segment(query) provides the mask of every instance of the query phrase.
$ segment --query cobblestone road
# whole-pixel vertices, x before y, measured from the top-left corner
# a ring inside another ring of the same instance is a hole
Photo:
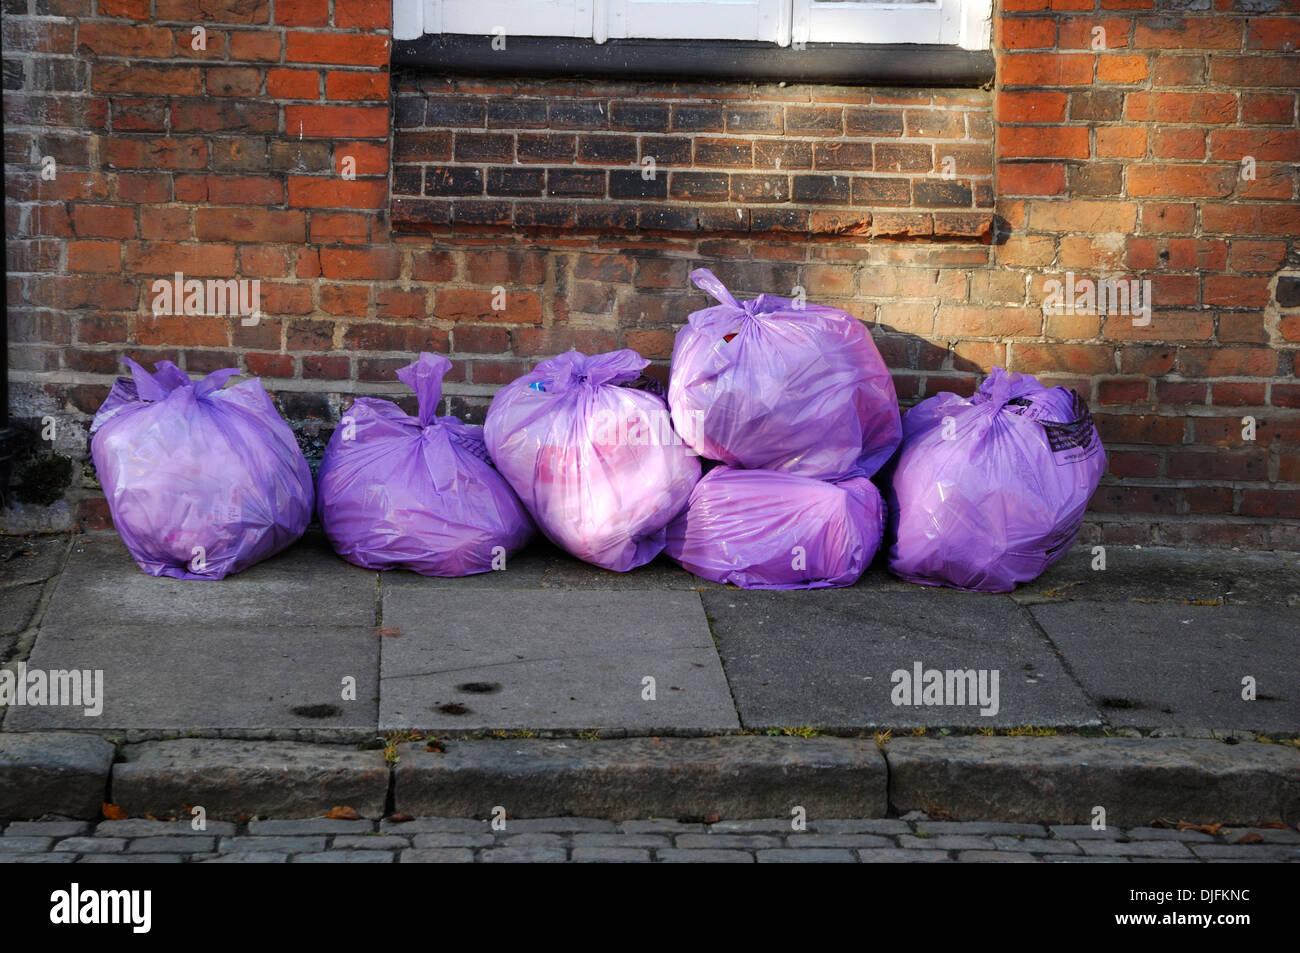
[[[188,862],[192,863],[599,862],[1225,862],[1300,862],[1300,832],[1280,829],[1220,829],[1216,834],[1160,828],[1093,830],[1088,827],[1004,823],[882,819],[809,820],[805,831],[792,831],[790,819],[726,821],[711,824],[656,820],[619,822],[579,818],[508,820],[504,831],[493,831],[488,821],[417,817],[406,822],[357,820],[256,820],[246,824],[209,822],[205,831],[193,831],[189,823],[142,820],[9,822],[0,829],[0,863]]]

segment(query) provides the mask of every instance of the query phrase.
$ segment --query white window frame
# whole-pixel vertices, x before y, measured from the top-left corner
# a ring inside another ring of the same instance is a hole
[[[990,50],[992,0],[673,0],[410,0],[394,0],[394,40],[413,40],[427,34],[489,35],[502,30],[506,35],[589,38],[598,43],[621,38],[668,39],[722,39],[770,42],[782,47],[806,43],[927,44],[981,51]]]

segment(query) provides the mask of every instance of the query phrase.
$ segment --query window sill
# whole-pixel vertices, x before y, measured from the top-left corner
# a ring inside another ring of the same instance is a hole
[[[669,80],[726,80],[896,86],[979,87],[993,82],[994,62],[992,52],[931,45],[809,43],[803,51],[750,41],[614,39],[600,44],[583,38],[511,36],[506,50],[492,50],[490,35],[428,34],[417,39],[393,42],[392,65],[441,73],[492,75],[637,78]]]

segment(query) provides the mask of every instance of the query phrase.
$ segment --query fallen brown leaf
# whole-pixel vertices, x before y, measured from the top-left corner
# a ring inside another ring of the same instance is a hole
[[[128,816],[124,810],[116,805],[104,802],[102,805],[102,812],[104,817],[109,820],[125,820]]]
[[[1262,836],[1258,833],[1250,832],[1232,842],[1236,844],[1252,844],[1261,843],[1263,840]]]
[[[385,626],[375,628],[372,632],[372,636],[379,637],[397,638],[403,636],[403,631],[397,627]]]
[[[1291,828],[1284,821],[1278,820],[1268,822],[1256,825],[1257,827],[1271,829],[1275,829],[1290,830]]]
[[[347,806],[335,806],[330,809],[325,816],[326,818],[348,820],[356,820],[360,819],[360,815],[354,808]]]
[[[1184,821],[1180,821],[1177,827],[1178,830],[1183,831],[1191,830],[1205,833],[1213,835],[1218,834],[1223,825],[1221,822],[1212,824],[1202,825],[1198,825]]]
[[[412,821],[414,818],[410,815],[398,812],[390,815],[388,818],[389,821],[395,823],[403,823]]]

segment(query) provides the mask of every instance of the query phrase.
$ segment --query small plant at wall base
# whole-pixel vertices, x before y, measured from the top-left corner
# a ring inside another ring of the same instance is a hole
[[[19,465],[16,473],[16,485],[13,492],[14,497],[18,502],[49,506],[63,497],[65,491],[72,481],[73,463],[69,457],[53,452],[30,456]]]

